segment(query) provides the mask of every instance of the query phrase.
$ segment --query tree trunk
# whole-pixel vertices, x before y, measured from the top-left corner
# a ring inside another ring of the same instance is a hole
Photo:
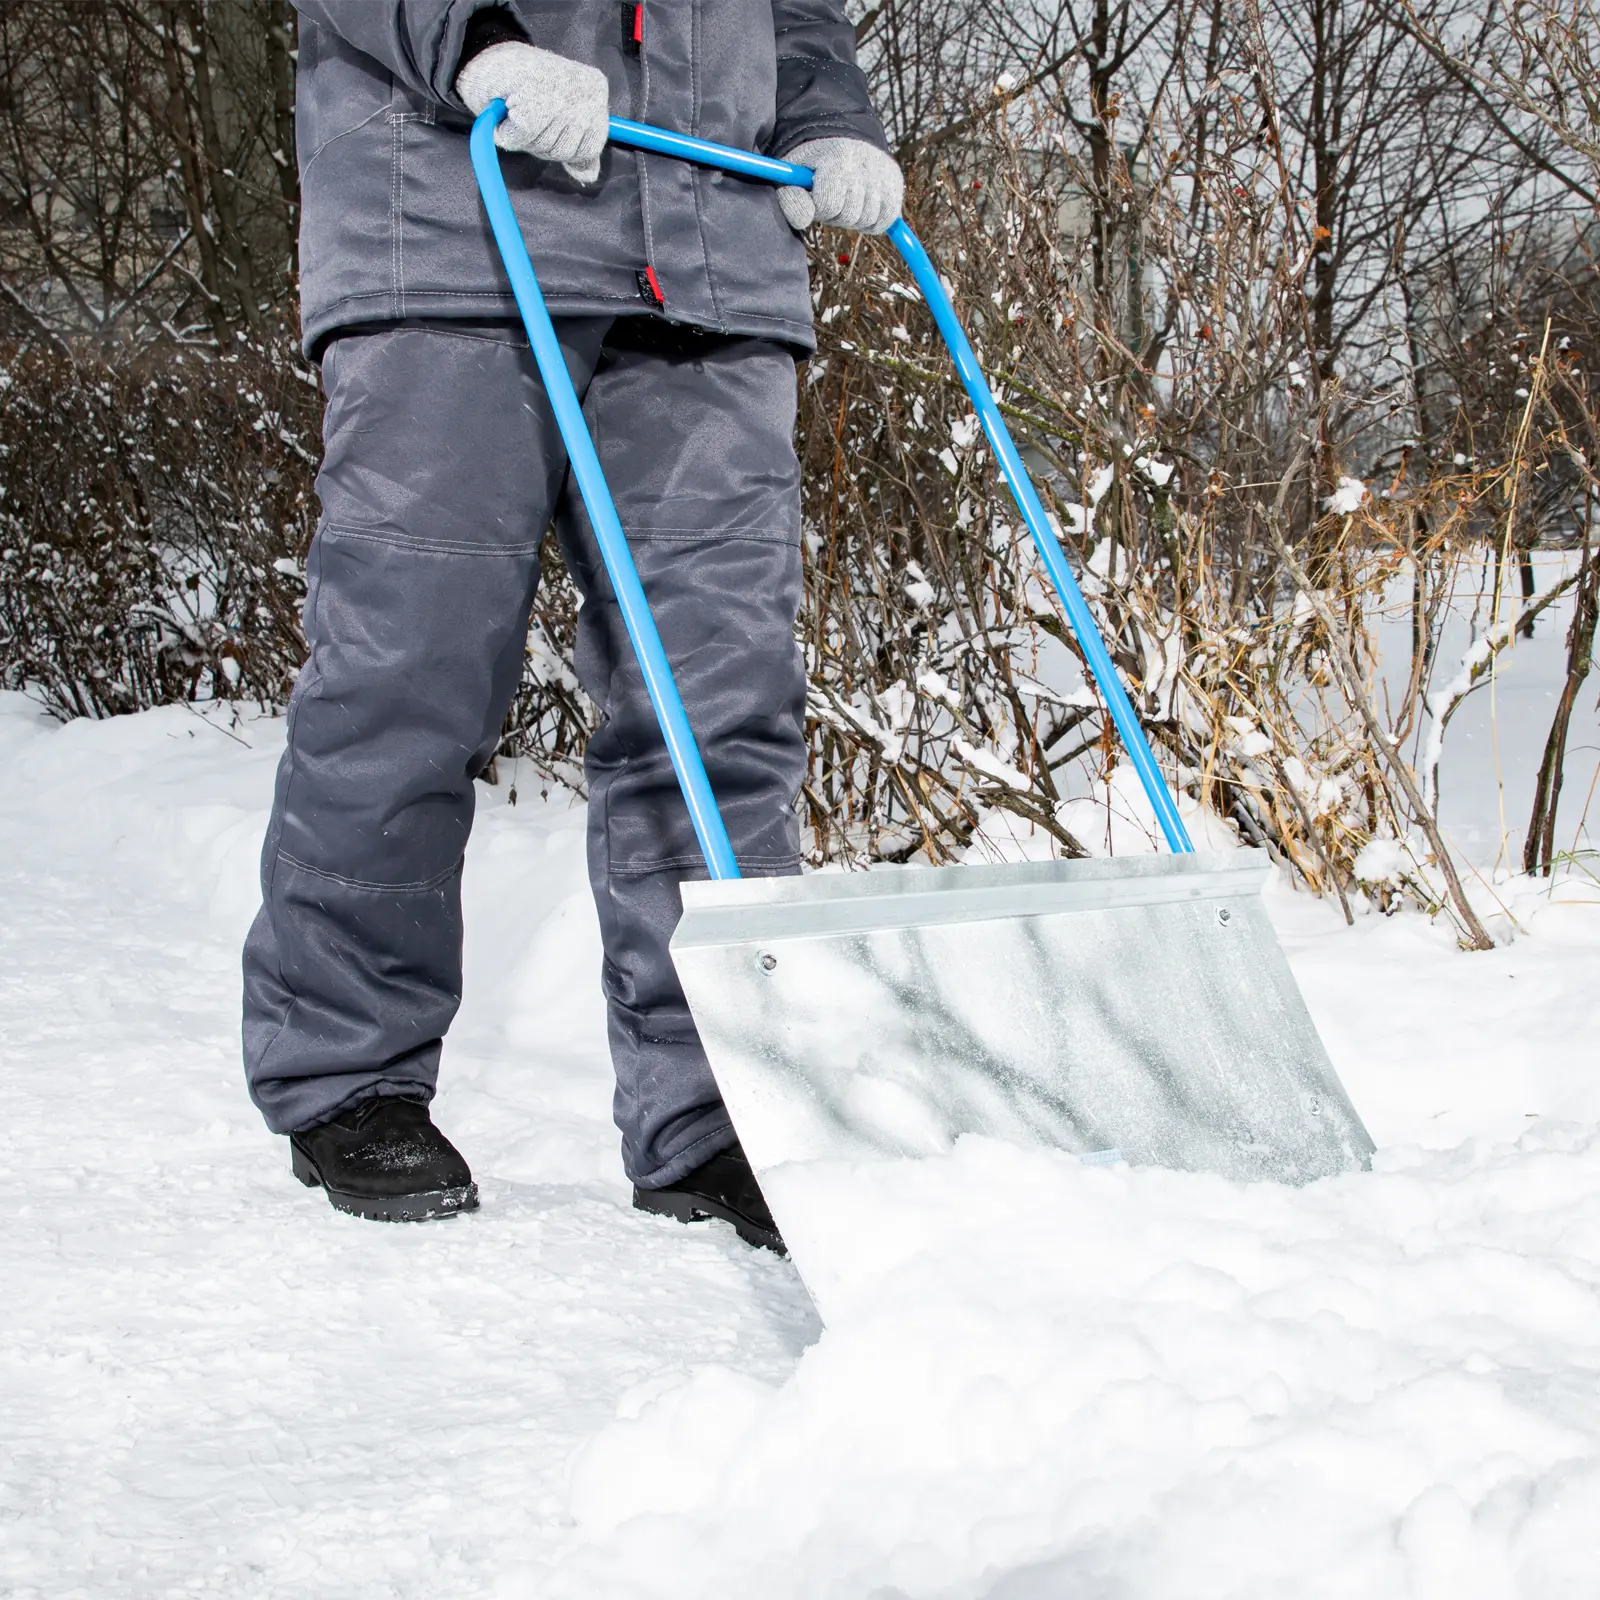
[[[169,6],[162,8],[162,57],[168,90],[167,123],[178,158],[186,211],[200,266],[200,286],[205,297],[208,319],[220,347],[226,348],[231,335],[221,296],[221,276],[215,241],[210,227],[207,192],[189,117],[189,102],[178,38],[176,7]]]
[[[1088,59],[1090,108],[1088,137],[1091,161],[1091,241],[1094,295],[1102,317],[1109,300],[1113,275],[1112,260],[1114,149],[1111,109],[1110,24],[1109,0],[1095,0]]]
[[[1600,611],[1600,551],[1592,550],[1586,538],[1576,595],[1574,615],[1569,629],[1567,673],[1547,739],[1537,779],[1535,794],[1524,846],[1523,864],[1525,872],[1550,876],[1554,855],[1554,836],[1570,722],[1578,693],[1588,674]]]
[[[232,293],[243,320],[254,334],[261,330],[259,295],[250,245],[240,227],[234,199],[235,180],[227,165],[213,89],[209,32],[204,7],[192,2],[188,7],[191,36],[195,100],[213,202],[225,249],[224,262],[233,278]]]
[[[267,0],[266,46],[273,91],[273,118],[276,143],[272,155],[285,208],[290,257],[289,270],[291,280],[298,281],[298,236],[300,197],[294,126],[294,71],[297,52],[297,15],[290,0]]]
[[[1342,93],[1347,40],[1340,36],[1340,0],[1313,0],[1310,10],[1313,55],[1308,129],[1312,167],[1314,224],[1309,325],[1312,349],[1308,352],[1316,401],[1316,449],[1308,486],[1312,499],[1307,518],[1314,531],[1310,571],[1317,584],[1326,588],[1331,578],[1331,556],[1341,531],[1340,521],[1324,510],[1335,489],[1338,473],[1337,448],[1331,419],[1331,396],[1336,380],[1335,359],[1337,291],[1336,235],[1342,163]]]

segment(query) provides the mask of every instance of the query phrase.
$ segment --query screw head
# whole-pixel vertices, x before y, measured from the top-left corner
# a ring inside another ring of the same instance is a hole
[[[759,958],[759,964],[765,972],[772,972],[778,964],[776,956],[769,952],[763,952]]]

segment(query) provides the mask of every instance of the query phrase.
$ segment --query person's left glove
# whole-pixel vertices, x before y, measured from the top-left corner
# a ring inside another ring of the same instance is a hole
[[[805,142],[784,153],[785,160],[814,169],[814,182],[811,191],[788,185],[777,189],[780,206],[791,227],[801,232],[814,221],[860,232],[881,233],[899,216],[903,200],[903,177],[895,159],[871,143],[854,138],[834,137]]]
[[[600,157],[608,137],[609,91],[605,74],[599,69],[529,44],[507,41],[482,50],[462,67],[455,80],[456,93],[477,116],[496,98],[506,101],[507,115],[495,132],[495,143],[503,149],[527,153],[539,159],[560,163],[579,183],[590,183],[599,177]]]

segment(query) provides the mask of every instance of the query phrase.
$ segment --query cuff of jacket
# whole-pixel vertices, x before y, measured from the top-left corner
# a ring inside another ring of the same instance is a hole
[[[504,43],[530,43],[526,32],[511,12],[499,3],[473,12],[467,20],[461,50],[454,70],[457,76],[470,60],[493,46]]]
[[[433,88],[443,101],[464,111],[470,112],[455,90],[455,82],[461,70],[472,58],[495,45],[508,42],[529,43],[527,33],[501,0],[459,0],[451,7],[441,41]]]
[[[835,137],[859,139],[887,152],[890,146],[872,105],[865,75],[853,64],[826,57],[783,55],[777,59],[777,119],[766,151],[779,157],[808,140]]]

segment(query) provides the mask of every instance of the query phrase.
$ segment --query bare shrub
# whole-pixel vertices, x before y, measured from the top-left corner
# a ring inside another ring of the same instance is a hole
[[[998,111],[981,124],[985,160],[939,159],[919,169],[910,211],[945,272],[1131,694],[1176,786],[1272,853],[1310,888],[1347,898],[1360,883],[1383,904],[1404,896],[1455,919],[1467,944],[1489,943],[1436,823],[1438,746],[1455,702],[1439,699],[1433,643],[1457,565],[1513,527],[1536,540],[1573,512],[1549,487],[1570,447],[1554,406],[1554,357],[1533,381],[1538,426],[1525,425],[1529,354],[1510,406],[1458,406],[1435,451],[1399,450],[1386,480],[1341,474],[1319,499],[1334,410],[1364,430],[1387,397],[1317,382],[1302,283],[1319,235],[1290,215],[1297,203],[1271,148],[1254,137],[1262,109],[1245,101],[1211,126],[1213,161],[1198,205],[1191,179],[1176,170],[1141,183],[1126,165],[1120,180],[1139,209],[1142,247],[1162,262],[1167,304],[1141,322],[1105,293],[1090,238],[1064,232],[1060,219],[1082,184],[1069,143],[1045,152],[1014,139]],[[1112,808],[1141,821],[1116,744],[931,324],[886,245],[866,244],[814,259],[823,347],[805,377],[807,612],[813,751],[806,800],[814,860],[950,858],[1010,812],[1051,849],[1076,854]],[[1381,683],[1370,618],[1409,591],[1417,653],[1403,686]],[[1565,588],[1529,601],[1478,653],[1486,661]]]
[[[9,685],[29,684],[57,714],[102,716],[202,694],[251,698],[267,706],[283,701],[302,653],[297,615],[305,550],[315,521],[311,485],[320,406],[315,379],[281,340],[269,345],[235,344],[225,356],[199,350],[96,354],[42,339],[0,355],[0,446],[5,492],[0,509],[0,672]]]
[[[908,214],[942,270],[1050,510],[1119,670],[1175,788],[1319,892],[1419,903],[1453,918],[1465,944],[1488,942],[1437,824],[1439,755],[1453,713],[1556,594],[1534,595],[1529,550],[1557,539],[1583,542],[1567,686],[1540,777],[1527,859],[1548,866],[1567,724],[1593,648],[1595,465],[1592,96],[1581,81],[1591,11],[1531,0],[1473,37],[1450,9],[1346,0],[1206,5],[1120,0],[1000,8],[945,1],[867,9],[857,31],[909,181]],[[281,704],[300,659],[301,562],[313,525],[318,392],[278,321],[293,295],[292,8],[284,1],[118,0],[99,9],[43,0],[0,16],[0,332],[5,332],[0,673],[65,714],[102,714],[211,693]],[[1153,827],[929,318],[887,244],[824,234],[811,248],[821,347],[800,377],[810,762],[803,800],[813,863],[955,858],[973,848],[1066,853],[1130,844]],[[570,669],[575,600],[551,545],[504,751],[552,782],[581,786],[581,753],[595,718]],[[1439,660],[1438,632],[1459,568],[1494,554],[1494,613],[1463,663]],[[1410,671],[1379,670],[1372,618],[1410,597]]]

